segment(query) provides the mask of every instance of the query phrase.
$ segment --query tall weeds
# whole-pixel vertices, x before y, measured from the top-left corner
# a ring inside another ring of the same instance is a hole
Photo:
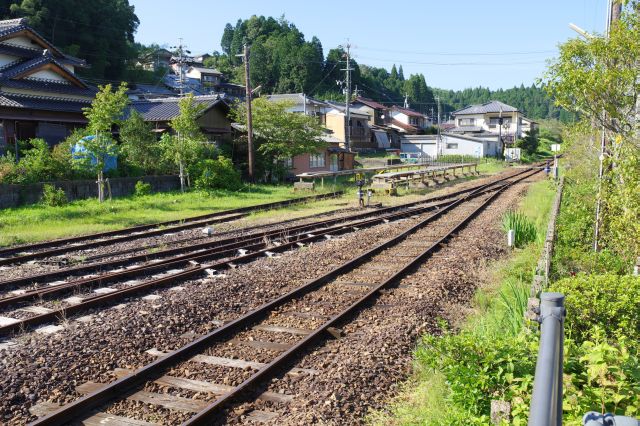
[[[512,210],[505,213],[502,220],[502,226],[506,233],[510,230],[515,230],[515,246],[520,248],[531,242],[536,240],[537,232],[535,223],[528,218],[525,214],[517,211]]]

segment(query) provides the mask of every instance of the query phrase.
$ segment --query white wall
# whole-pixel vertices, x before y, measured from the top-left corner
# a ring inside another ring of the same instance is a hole
[[[458,138],[454,136],[446,135],[442,135],[442,153],[445,155],[468,155],[476,157],[482,157],[486,155],[486,146],[487,142],[473,141],[466,139]]]
[[[31,39],[28,38],[23,36],[19,36],[17,37],[13,37],[5,41],[5,43],[20,46],[29,48],[33,49],[36,48],[41,50],[42,49],[39,44],[33,43],[32,43]]]
[[[401,152],[406,153],[423,153],[435,158],[437,154],[436,141],[432,140],[426,140],[422,141],[418,140],[412,140],[410,141],[404,138],[401,138]]]
[[[41,70],[29,75],[29,77],[40,78],[46,79],[66,82],[68,80],[62,76],[50,70]]]

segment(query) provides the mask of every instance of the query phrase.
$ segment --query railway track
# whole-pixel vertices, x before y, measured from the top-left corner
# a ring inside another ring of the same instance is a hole
[[[30,425],[59,425],[78,422],[86,425],[111,424],[149,425],[160,419],[165,424],[208,425],[223,421],[234,413],[226,410],[238,402],[259,399],[271,402],[274,407],[289,402],[294,395],[261,392],[261,386],[269,379],[281,374],[308,375],[322,372],[291,367],[292,362],[327,338],[339,335],[339,327],[359,310],[375,299],[385,287],[391,287],[444,244],[508,187],[539,171],[535,170],[521,173],[503,182],[487,184],[433,211],[423,213],[415,225],[323,275],[221,326],[181,348],[169,353],[156,352],[157,360],[136,371],[118,370],[113,373],[118,379],[110,383],[84,383],[77,388],[78,393],[87,395],[36,421]],[[258,421],[273,421],[277,416],[277,412],[253,410],[247,418]],[[141,404],[146,404],[146,410],[137,410]]]
[[[244,217],[253,212],[280,208],[292,205],[321,200],[341,196],[342,191],[330,193],[244,207],[183,219],[136,226],[123,229],[48,241],[30,244],[0,248],[0,265],[14,265],[34,260],[55,256],[74,251],[86,250],[98,247],[186,230],[208,225],[236,220]]]
[[[309,224],[297,225],[281,230],[262,231],[241,236],[193,245],[186,248],[164,250],[165,255],[189,251],[189,253],[128,268],[120,268],[126,264],[151,260],[147,255],[134,256],[116,261],[82,266],[8,281],[0,282],[0,290],[5,290],[5,297],[0,298],[0,336],[23,331],[33,327],[62,320],[90,309],[115,303],[125,298],[197,277],[206,273],[213,274],[254,260],[262,256],[268,256],[359,229],[405,218],[444,208],[470,193],[487,191],[513,177],[507,176],[489,183],[449,194],[403,205],[355,215],[349,219],[335,218]],[[102,274],[91,274],[67,280],[51,281],[57,278],[95,271],[101,272],[108,269],[113,271]],[[42,283],[34,289],[23,289],[35,283]],[[514,175],[518,176],[528,172],[522,171]],[[51,302],[53,298],[62,299]]]

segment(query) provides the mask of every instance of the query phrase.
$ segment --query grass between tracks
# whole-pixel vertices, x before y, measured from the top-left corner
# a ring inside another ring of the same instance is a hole
[[[219,211],[295,198],[311,194],[294,193],[291,187],[259,185],[242,192],[223,191],[178,193],[180,192],[158,193],[140,197],[132,196],[108,200],[101,204],[96,199],[78,200],[61,207],[52,207],[41,205],[32,205],[9,209],[0,210],[0,246],[37,241],[112,230],[142,224],[181,219]]]
[[[19,244],[113,230],[143,224],[188,218],[194,216],[257,204],[273,202],[309,195],[313,193],[295,193],[291,186],[257,185],[243,191],[188,192],[183,194],[178,192],[158,193],[145,196],[131,196],[108,200],[101,204],[96,199],[78,200],[63,206],[54,207],[39,204],[0,210],[0,246]],[[348,193],[339,203],[332,200],[291,206],[284,209],[253,213],[246,219],[250,221],[260,221],[267,220],[271,217],[281,219],[321,213],[345,207],[345,200],[349,206],[356,203],[355,188],[354,182],[340,179],[335,186],[330,182],[312,194],[344,189]],[[482,162],[478,169],[484,175],[496,173],[504,169],[497,161]],[[414,195],[419,196],[434,190],[430,189],[423,191],[400,190],[400,196]],[[376,194],[372,202],[398,203],[388,197]],[[437,188],[454,185],[463,180],[457,180]]]
[[[489,284],[476,293],[473,303],[473,313],[460,324],[455,325],[455,332],[443,320],[440,336],[424,335],[415,351],[414,375],[404,386],[403,391],[385,410],[373,413],[368,420],[373,424],[432,425],[488,425],[491,399],[503,399],[512,402],[512,413],[528,409],[527,393],[530,389],[535,362],[536,340],[528,337],[523,322],[532,275],[541,252],[549,214],[556,189],[549,181],[543,180],[532,184],[518,208],[536,225],[537,239],[521,249],[515,249],[508,258],[495,263],[488,268]]]

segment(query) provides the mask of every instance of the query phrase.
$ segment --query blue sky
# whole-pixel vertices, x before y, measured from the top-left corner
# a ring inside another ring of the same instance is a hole
[[[315,34],[321,41],[325,51],[349,40],[354,47],[353,52],[357,62],[390,69],[393,63],[402,64],[406,76],[412,73],[423,73],[430,86],[449,89],[483,86],[493,88],[507,88],[522,84],[529,85],[544,72],[546,59],[555,56],[557,44],[577,35],[567,27],[572,22],[589,31],[603,32],[607,0],[491,0],[483,2],[470,0],[450,1],[417,0],[356,2],[329,0],[312,2],[307,0],[216,0],[131,0],[141,23],[135,38],[140,42],[175,45],[180,36],[193,53],[209,52],[220,49],[220,40],[225,24],[249,17],[253,14],[278,17],[283,15],[303,32],[307,41]]]

